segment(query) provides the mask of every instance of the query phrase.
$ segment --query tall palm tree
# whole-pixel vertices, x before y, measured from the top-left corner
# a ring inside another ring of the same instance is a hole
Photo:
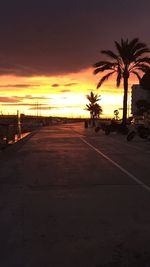
[[[146,73],[149,69],[150,71],[150,59],[148,56],[144,56],[145,53],[149,53],[150,51],[150,50],[145,43],[140,42],[138,38],[134,38],[134,39],[130,41],[127,38],[126,40],[122,39],[120,43],[119,43],[115,41],[115,45],[117,52],[117,53],[112,52],[114,51],[108,50],[102,50],[101,53],[104,54],[110,58],[110,61],[100,61],[95,64],[94,65],[95,71],[94,69],[94,74],[100,73],[105,71],[107,72],[100,80],[97,86],[98,89],[107,79],[109,79],[113,74],[117,74],[116,84],[119,88],[122,78],[123,80],[124,93],[123,102],[123,115],[122,124],[126,126],[127,114],[127,108],[128,86],[128,82],[130,75],[130,74],[134,74],[141,82],[141,74]]]

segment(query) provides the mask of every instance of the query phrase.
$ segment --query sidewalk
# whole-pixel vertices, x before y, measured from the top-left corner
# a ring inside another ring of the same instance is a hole
[[[131,267],[146,267],[146,263],[149,262],[150,248],[149,249],[150,229],[150,219],[149,210],[150,198],[149,194],[139,187],[138,187],[123,174],[100,157],[92,150],[81,141],[80,137],[89,136],[93,139],[91,130],[87,132],[81,125],[63,125],[43,128],[30,138],[26,142],[9,153],[5,153],[0,165],[0,171],[1,175],[0,202],[1,213],[0,222],[1,247],[0,254],[0,266],[5,267],[42,267],[100,267],[121,266],[122,262],[129,261],[125,266]],[[102,134],[101,140],[108,140]],[[113,139],[109,138],[109,143]]]

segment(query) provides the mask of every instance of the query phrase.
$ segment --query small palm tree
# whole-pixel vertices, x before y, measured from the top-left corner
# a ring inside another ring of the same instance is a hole
[[[94,124],[94,122],[95,118],[99,118],[99,117],[102,112],[102,107],[97,103],[100,99],[100,96],[96,94],[94,94],[91,90],[90,95],[88,95],[86,96],[89,101],[89,104],[86,104],[86,108],[89,112],[90,110],[90,115],[93,122],[93,126]]]
[[[141,82],[141,73],[146,73],[149,69],[150,71],[150,58],[146,56],[142,56],[146,53],[150,53],[150,49],[146,46],[146,44],[140,42],[138,38],[134,38],[134,39],[130,41],[127,38],[126,40],[122,39],[120,43],[119,43],[115,41],[115,45],[117,50],[117,53],[112,52],[114,51],[108,50],[104,50],[100,53],[104,54],[110,58],[110,61],[100,61],[95,64],[94,65],[95,71],[94,69],[94,74],[100,73],[106,71],[107,71],[106,75],[103,76],[100,80],[97,86],[98,89],[107,79],[109,79],[113,74],[117,74],[116,84],[119,88],[122,78],[123,80],[124,93],[123,102],[123,117],[122,124],[126,126],[127,114],[127,106],[128,86],[128,82],[130,75],[130,74],[134,74]]]

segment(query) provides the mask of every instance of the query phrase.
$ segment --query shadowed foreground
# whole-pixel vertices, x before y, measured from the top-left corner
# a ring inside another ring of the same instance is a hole
[[[150,192],[141,186],[86,144],[81,138],[88,142],[136,177],[149,187],[149,179],[150,167],[149,163],[150,143],[143,141],[136,140],[131,144],[127,144],[124,136],[111,135],[107,138],[102,132],[96,133],[91,129],[84,129],[82,124],[70,125],[44,127],[27,141],[8,151],[1,152],[0,177],[0,209],[1,213],[0,222],[1,249],[0,254],[0,266],[5,267],[42,267],[77,267],[137,266],[144,267],[150,266],[150,216],[149,212],[150,200]]]

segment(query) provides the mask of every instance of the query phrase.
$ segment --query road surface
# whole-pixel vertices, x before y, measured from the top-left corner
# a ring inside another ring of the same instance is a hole
[[[134,266],[146,267],[150,266],[150,177],[150,142],[136,138],[130,143],[126,142],[125,136],[112,133],[109,137],[102,132],[95,133],[93,129],[84,129],[83,124],[66,124],[44,127],[25,142],[21,142],[12,148],[0,153],[0,242],[0,267],[107,267]]]

